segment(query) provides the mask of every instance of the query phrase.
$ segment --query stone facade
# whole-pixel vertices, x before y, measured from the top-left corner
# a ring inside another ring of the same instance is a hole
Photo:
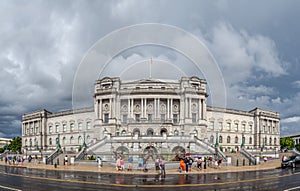
[[[279,148],[279,129],[280,121],[278,113],[257,108],[248,112],[230,109],[211,107],[206,105],[208,95],[206,91],[206,80],[195,77],[183,77],[179,80],[161,80],[149,79],[133,81],[122,81],[118,78],[104,78],[95,82],[94,108],[83,109],[52,113],[46,110],[39,111],[22,115],[22,134],[23,148],[29,151],[50,151],[55,149],[59,143],[65,151],[76,151],[86,142],[89,151],[97,154],[119,152],[137,154],[145,152],[164,153],[188,152],[201,154],[212,153],[216,145],[225,150],[238,149],[242,146],[247,149],[267,148],[272,149]]]

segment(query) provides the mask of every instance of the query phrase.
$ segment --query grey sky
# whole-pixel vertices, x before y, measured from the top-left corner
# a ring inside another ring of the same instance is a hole
[[[191,33],[204,42],[215,58],[220,67],[225,81],[227,92],[227,103],[229,108],[248,110],[259,107],[280,112],[282,134],[286,134],[299,131],[298,125],[300,120],[300,84],[299,71],[300,27],[298,20],[300,2],[295,0],[277,1],[209,1],[135,1],[129,0],[123,1],[17,1],[4,0],[0,2],[0,98],[0,137],[12,137],[21,135],[21,114],[44,109],[54,112],[72,108],[72,90],[74,77],[78,66],[87,52],[97,41],[113,31],[126,26],[143,23],[159,23],[173,25]],[[145,46],[124,51],[114,59],[103,75],[113,74],[114,63],[122,62],[130,64],[133,60],[141,65],[136,64],[136,70],[142,70],[141,64],[152,56],[154,60],[160,60],[166,63],[176,63],[183,68],[186,74],[193,74],[193,68],[180,64],[189,62],[182,56],[169,48]]]

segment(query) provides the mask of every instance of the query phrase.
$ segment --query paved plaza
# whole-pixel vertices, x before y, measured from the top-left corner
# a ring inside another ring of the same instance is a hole
[[[112,166],[107,166],[105,165],[101,168],[98,167],[96,161],[94,166],[90,165],[57,165],[56,167],[53,165],[49,165],[34,163],[35,162],[28,163],[27,161],[20,165],[15,165],[16,166],[24,168],[40,169],[49,170],[73,171],[90,172],[108,173],[127,174],[157,174],[156,170],[152,169],[148,170],[148,172],[144,172],[140,170],[135,169],[131,171],[127,171],[127,168],[123,171],[118,171]],[[221,168],[207,167],[207,169],[204,169],[200,170],[195,167],[193,167],[192,171],[187,173],[191,174],[212,173],[240,172],[241,171],[251,171],[266,170],[271,169],[280,168],[281,163],[280,160],[276,160],[272,161],[269,161],[258,165],[248,166],[222,166]],[[170,169],[166,168],[166,174],[184,174],[184,172],[179,172],[179,170],[174,168]],[[4,163],[4,161],[0,161],[0,165],[9,165]],[[178,168],[179,166],[179,161],[178,163]],[[12,164],[8,166],[13,166]]]

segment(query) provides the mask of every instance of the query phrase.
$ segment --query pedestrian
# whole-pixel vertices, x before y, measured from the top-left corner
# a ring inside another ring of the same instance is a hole
[[[185,157],[184,164],[185,162],[185,172],[188,173],[189,171],[189,158],[187,154]]]
[[[128,171],[132,171],[133,163],[133,158],[131,155],[128,159]]]
[[[163,157],[161,157],[159,162],[159,166],[161,171],[160,175],[161,174],[164,178],[166,173],[165,170],[165,161]]]
[[[214,168],[217,169],[218,167],[218,159],[216,157],[214,164]]]
[[[207,165],[207,157],[204,157],[204,169],[206,169]]]
[[[116,170],[119,171],[121,169],[120,158],[121,157],[119,157],[116,162]]]
[[[29,164],[31,162],[32,158],[31,154],[30,156],[29,154],[28,160]]]
[[[68,165],[68,156],[66,155],[64,159],[64,165]]]
[[[138,162],[138,169],[141,170],[143,166],[143,158],[140,156],[139,155]]]
[[[155,163],[155,168],[157,173],[160,169],[159,164],[159,160],[160,162],[159,158],[156,158]]]
[[[125,170],[125,163],[122,157],[120,159],[120,165],[121,171]]]
[[[197,160],[197,168],[200,170],[202,170],[202,158],[200,156]]]
[[[192,157],[190,157],[192,156],[188,157],[188,160],[189,172],[193,171],[192,170],[192,166],[194,161]]]
[[[100,168],[101,170],[102,164],[102,159],[99,155],[96,160],[97,164],[98,164],[98,168]]]
[[[218,160],[218,167],[221,168],[222,164],[222,160],[221,156]]]
[[[35,160],[34,161],[36,165],[38,162],[38,157],[39,156],[35,155]]]
[[[179,172],[185,171],[185,163],[183,158],[181,158],[180,161],[180,165],[179,169],[180,167]]]
[[[263,159],[265,163],[266,163],[268,159],[267,159],[266,155]]]

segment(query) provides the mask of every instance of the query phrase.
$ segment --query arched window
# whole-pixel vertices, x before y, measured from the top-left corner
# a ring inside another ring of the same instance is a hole
[[[178,136],[179,134],[178,130],[175,130],[174,132],[174,136]]]
[[[66,142],[66,137],[63,137],[63,144],[66,145],[67,141]]]
[[[223,140],[222,136],[219,136],[219,143],[222,143],[223,141]]]
[[[236,135],[235,139],[235,143],[238,143],[238,137]]]
[[[73,135],[70,139],[70,144],[74,144],[74,138]]]
[[[272,145],[272,138],[270,136],[269,140],[269,144]]]
[[[52,138],[49,138],[49,145],[52,145]]]
[[[252,137],[250,137],[249,140],[249,144],[252,144]]]
[[[88,145],[91,141],[91,139],[89,135],[88,135],[86,139]]]
[[[277,145],[277,140],[278,139],[274,138],[274,145]]]
[[[122,136],[125,136],[126,135],[126,131],[124,129],[121,133]]]
[[[79,136],[78,139],[78,144],[83,144],[83,140],[81,136]]]
[[[25,141],[25,146],[27,146],[28,142],[27,138]]]
[[[147,130],[147,136],[153,136],[154,134],[153,128],[152,130],[151,128]]]
[[[214,143],[214,136],[212,134],[210,137],[210,143]]]
[[[231,137],[229,136],[227,136],[227,143],[230,143],[231,141]]]
[[[198,136],[198,131],[195,129],[193,132],[194,137],[195,136]]]
[[[267,137],[265,137],[264,142],[266,146],[267,144]]]

